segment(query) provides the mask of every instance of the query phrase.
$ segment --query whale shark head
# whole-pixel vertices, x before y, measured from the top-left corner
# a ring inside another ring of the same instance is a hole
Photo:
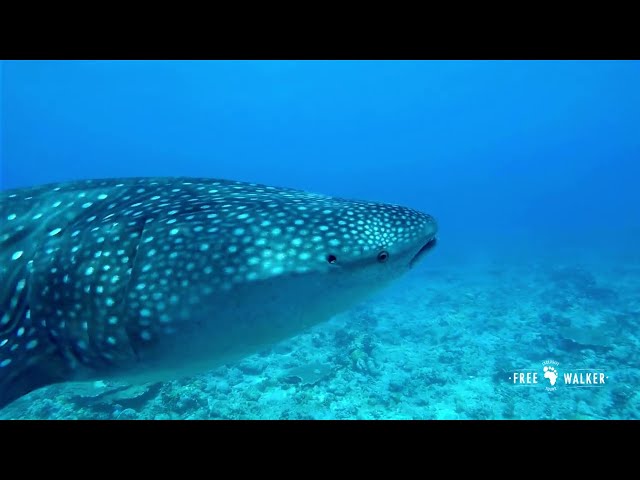
[[[0,406],[37,387],[56,382],[78,379],[112,378],[146,381],[198,373],[266,347],[317,324],[361,302],[407,272],[435,246],[438,226],[432,216],[397,205],[331,197],[297,190],[223,180],[182,178],[138,178],[130,179],[81,181],[0,193],[0,213],[6,220],[0,229],[0,266],[7,280],[0,289]]]
[[[131,319],[138,316],[147,339],[133,343],[148,370],[169,371],[166,376],[178,375],[177,368],[188,374],[223,360],[230,361],[300,332],[354,306],[407,272],[436,244],[437,224],[432,216],[402,206],[331,197],[295,190],[247,184],[213,182],[202,192],[196,181],[180,204],[170,204],[144,228],[131,275],[132,288],[128,299]],[[151,318],[159,318],[160,324],[152,325]]]
[[[281,236],[261,253],[271,259],[270,248],[286,253],[275,254],[280,258],[291,259],[276,266],[274,272],[279,273],[281,268],[286,275],[311,280],[311,290],[316,289],[320,278],[324,285],[319,291],[329,292],[336,303],[353,303],[381,289],[405,273],[419,262],[436,244],[437,223],[432,216],[402,206],[346,199],[317,197],[303,208],[308,212],[302,220],[299,211],[287,212],[282,221]]]

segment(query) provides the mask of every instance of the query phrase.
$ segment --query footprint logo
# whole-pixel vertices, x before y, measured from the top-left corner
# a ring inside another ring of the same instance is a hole
[[[551,386],[554,386],[557,380],[558,376],[557,370],[554,367],[550,366],[544,366],[543,370],[544,372],[544,378],[545,378],[549,379]]]

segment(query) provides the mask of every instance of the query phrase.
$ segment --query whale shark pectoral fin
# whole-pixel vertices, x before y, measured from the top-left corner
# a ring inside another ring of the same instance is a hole
[[[20,317],[15,317],[0,330],[0,409],[20,397],[32,391],[54,383],[64,382],[70,378],[71,372],[70,366],[64,357],[60,355],[53,339],[49,337],[45,330],[32,324],[29,309],[23,309]]]
[[[11,363],[0,369],[0,409],[28,393],[51,384],[60,383],[69,380],[68,373],[68,366],[62,357],[54,354],[47,354],[35,355],[30,353],[28,359],[14,356]]]
[[[54,339],[48,335],[45,325],[35,319],[30,308],[30,295],[34,291],[32,269],[25,264],[8,272],[5,293],[0,300],[0,408],[27,393],[49,384],[65,381],[69,373],[69,367],[60,355]]]
[[[140,235],[144,227],[144,219],[135,222],[103,224],[89,229],[76,225],[50,230],[43,241],[32,249],[29,266],[11,277],[18,287],[9,289],[20,293],[10,297],[12,301],[0,302],[0,407],[31,391],[50,384],[78,379],[86,374],[86,365],[98,370],[110,368],[113,364],[133,357],[123,324],[122,305],[127,289]]]

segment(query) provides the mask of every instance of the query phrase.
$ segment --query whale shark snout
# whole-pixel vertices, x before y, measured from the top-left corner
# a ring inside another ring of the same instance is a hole
[[[438,225],[435,219],[429,215],[425,215],[426,219],[424,226],[424,230],[423,234],[424,242],[415,254],[411,259],[409,265],[411,269],[430,252],[434,249],[437,244],[437,239]]]

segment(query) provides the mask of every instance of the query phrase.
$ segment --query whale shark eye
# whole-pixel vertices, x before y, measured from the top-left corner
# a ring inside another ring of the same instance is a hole
[[[379,252],[377,258],[380,263],[384,262],[387,260],[389,256],[388,252],[384,250]]]
[[[337,257],[335,255],[331,254],[330,253],[327,257],[327,261],[331,264],[335,264],[337,261]]]

